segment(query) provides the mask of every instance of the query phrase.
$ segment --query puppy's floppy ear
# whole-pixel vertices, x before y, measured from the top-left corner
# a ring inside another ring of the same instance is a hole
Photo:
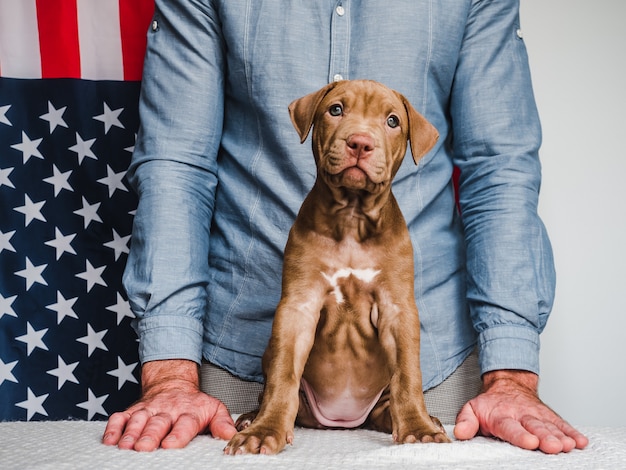
[[[316,110],[322,100],[327,93],[336,86],[337,82],[333,82],[317,91],[295,100],[288,107],[292,123],[296,129],[301,139],[301,143],[304,143],[307,137],[312,125]]]
[[[437,130],[424,116],[417,112],[405,97],[400,95],[402,101],[406,109],[409,121],[409,139],[411,151],[415,164],[427,153],[431,150],[439,138],[439,134]]]

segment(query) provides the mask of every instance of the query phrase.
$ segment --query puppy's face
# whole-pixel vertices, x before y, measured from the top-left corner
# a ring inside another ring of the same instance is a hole
[[[408,118],[403,103],[395,93],[371,82],[357,86],[336,86],[326,94],[318,106],[313,126],[313,145],[321,176],[325,178],[328,184],[354,190],[363,190],[373,193],[378,192],[390,182],[398,168],[406,150],[408,135]]]
[[[303,142],[312,124],[313,150],[321,177],[331,186],[377,194],[388,188],[403,159],[409,138],[415,161],[430,149],[437,138],[437,132],[423,117],[416,112],[402,95],[376,82],[370,81],[343,81],[331,84],[317,92],[295,101],[290,107],[292,120]]]

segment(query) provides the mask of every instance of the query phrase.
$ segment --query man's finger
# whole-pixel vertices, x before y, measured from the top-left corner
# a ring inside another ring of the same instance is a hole
[[[500,439],[508,442],[523,449],[531,450],[535,450],[539,448],[540,440],[537,436],[527,430],[517,419],[511,418],[505,418],[493,424],[492,434]]]
[[[150,452],[156,450],[160,445],[163,440],[168,434],[172,427],[172,420],[171,416],[165,413],[161,413],[149,418],[141,431],[140,435],[136,441],[134,446],[134,450]]]
[[[150,413],[144,409],[135,412],[129,415],[129,417],[122,432],[122,434],[118,441],[118,447],[121,449],[133,449],[137,440],[139,439],[150,417]]]
[[[536,436],[539,440],[539,444],[538,448],[543,452],[547,454],[554,454],[562,452],[570,452],[576,445],[574,440],[567,436],[555,425],[548,421],[544,421],[533,416],[526,416],[520,420],[522,425],[527,431]]]
[[[130,417],[129,413],[118,412],[113,414],[110,416],[105,429],[102,440],[102,443],[106,445],[117,445],[120,439],[125,428],[127,422]]]
[[[467,440],[471,439],[477,435],[479,431],[479,421],[470,402],[467,402],[457,416],[454,432],[455,437],[460,440]]]
[[[197,415],[187,414],[182,414],[174,424],[170,432],[161,442],[161,447],[165,449],[179,449],[186,446],[202,431],[199,419]]]
[[[577,430],[566,421],[563,420],[557,423],[557,427],[567,436],[571,438],[575,441],[577,449],[584,449],[588,445],[589,441],[587,437]]]
[[[237,431],[233,420],[225,405],[220,402],[214,416],[209,425],[209,430],[213,437],[224,440],[230,440],[235,435]]]

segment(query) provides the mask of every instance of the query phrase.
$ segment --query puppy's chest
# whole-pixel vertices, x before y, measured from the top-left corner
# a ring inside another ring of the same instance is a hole
[[[326,282],[328,286],[327,296],[339,305],[358,302],[359,298],[367,296],[374,290],[376,278],[380,275],[380,270],[375,268],[362,268],[358,269],[350,268],[342,268],[334,270],[330,269],[320,273]]]
[[[378,267],[357,268],[344,267],[336,269],[327,269],[319,273],[326,287],[326,294],[319,327],[327,332],[332,331],[335,335],[341,332],[358,336],[368,336],[372,333],[372,329],[377,327],[378,318],[377,293],[381,286],[382,273]]]

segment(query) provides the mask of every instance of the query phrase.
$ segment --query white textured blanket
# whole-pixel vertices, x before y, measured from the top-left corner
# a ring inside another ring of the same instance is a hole
[[[104,422],[25,422],[0,423],[0,469],[99,469],[151,469],[297,469],[414,469],[566,469],[626,469],[626,428],[604,428],[594,427],[580,428],[591,439],[588,449],[554,456],[517,449],[505,443],[480,437],[467,442],[456,441],[451,444],[429,444],[397,445],[392,443],[391,436],[372,431],[358,430],[336,431],[296,429],[294,444],[276,456],[224,456],[221,451],[225,444],[208,436],[199,436],[186,449],[143,453],[119,450],[101,445],[100,438],[104,429]]]

